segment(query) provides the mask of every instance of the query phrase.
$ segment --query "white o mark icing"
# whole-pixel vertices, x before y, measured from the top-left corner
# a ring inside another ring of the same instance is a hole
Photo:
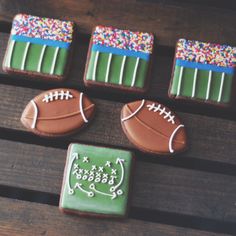
[[[47,45],[44,45],[41,51],[41,52],[38,65],[37,70],[40,74],[41,71],[42,63],[43,61],[45,52]]]
[[[58,48],[57,46],[54,52],[53,60],[50,71],[50,74],[54,74],[55,69],[58,55],[59,50],[59,46]]]
[[[53,92],[49,92],[49,94],[45,94],[43,99],[42,100],[42,101],[47,103],[58,100],[58,99],[63,100],[68,100],[73,98],[73,96],[70,92],[70,91],[67,90],[66,92],[62,90],[60,92],[56,91],[52,93]]]
[[[122,62],[120,71],[119,84],[122,85],[123,78],[124,68],[126,60],[126,56],[124,56]]]
[[[34,114],[33,121],[31,127],[33,129],[35,129],[38,115],[38,109],[36,103],[35,104],[34,100],[31,100],[31,102],[33,106],[34,110]]]
[[[30,44],[30,42],[27,42],[24,52],[21,66],[21,70],[24,70],[25,69],[25,65],[26,61],[29,48]]]
[[[173,123],[171,124],[175,124],[174,118],[176,117],[173,115],[171,115],[171,111],[167,112],[165,107],[162,108],[160,103],[159,105],[158,103],[158,106],[155,105],[155,103],[150,104],[152,105],[147,105],[149,111],[158,112],[159,110],[160,114],[159,112],[160,115],[164,115],[164,119],[165,119],[169,118],[168,119],[167,121]]]
[[[88,197],[93,197],[94,195],[95,194],[91,191],[86,191],[86,190],[82,188],[82,184],[80,183],[76,183],[74,188],[78,188],[79,189],[83,192],[86,193]]]
[[[80,112],[83,119],[85,123],[88,123],[88,121],[86,117],[85,116],[83,109],[83,93],[80,93]]]
[[[137,57],[135,66],[132,80],[131,87],[134,87],[137,75],[137,72],[140,58],[138,58]]]
[[[130,119],[131,118],[137,114],[142,108],[144,106],[145,100],[143,99],[140,105],[137,109],[137,110],[133,112],[133,113],[128,116],[121,119],[122,123],[123,122]]]
[[[180,125],[177,127],[176,128],[172,133],[170,138],[169,141],[169,150],[172,154],[174,151],[172,147],[173,139],[175,135],[180,128],[184,127],[184,125],[180,124],[182,125]]]
[[[123,165],[124,159],[117,158],[116,163],[116,164],[120,164],[121,170],[121,177],[120,181],[117,185],[110,188],[110,191],[113,192],[121,185],[124,179],[124,169]]]

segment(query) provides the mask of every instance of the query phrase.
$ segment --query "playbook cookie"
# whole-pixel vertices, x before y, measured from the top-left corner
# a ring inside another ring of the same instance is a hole
[[[18,73],[31,76],[32,77],[41,77],[47,79],[53,79],[60,80],[64,78],[67,74],[73,36],[73,23],[70,21],[63,21],[55,19],[40,17],[24,14],[17,14],[13,20],[11,32],[3,64],[3,70],[9,73]]]
[[[32,132],[36,134],[41,136],[52,137],[68,135],[73,133],[77,131],[90,122],[94,112],[95,106],[90,100],[89,98],[82,93],[72,89],[62,88],[58,88],[41,93],[30,101],[24,110],[21,117],[21,121],[24,126]]]
[[[190,40],[180,39],[177,44],[174,64],[172,78],[169,89],[169,96],[172,98],[179,98],[193,100],[220,105],[226,105],[231,102],[232,88],[236,62],[236,47],[232,47],[227,45],[221,45]]]
[[[147,89],[151,58],[153,47],[154,36],[149,33],[137,32],[133,32],[129,30],[124,30],[103,26],[96,26],[92,34],[87,60],[84,78],[85,85],[90,86],[107,88],[105,87],[137,92],[143,92]]]
[[[84,215],[91,215],[103,217],[122,217],[126,216],[128,207],[128,198],[130,190],[130,183],[133,160],[133,156],[131,152],[117,149],[78,144],[71,144],[68,150],[61,193],[59,208],[66,213],[74,213]]]
[[[121,114],[121,122],[123,130],[130,142],[134,144],[140,150],[148,153],[157,154],[163,155],[174,154],[181,152],[185,150],[187,146],[187,140],[185,128],[183,124],[177,116],[168,108],[161,104],[157,102],[147,101],[143,100],[141,101],[137,101],[126,104],[122,109]]]

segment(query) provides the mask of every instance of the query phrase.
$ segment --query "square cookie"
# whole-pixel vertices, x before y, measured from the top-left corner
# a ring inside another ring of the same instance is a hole
[[[92,34],[87,60],[84,81],[87,86],[101,87],[105,88],[107,87],[136,92],[145,92],[147,89],[151,58],[153,47],[154,36],[152,34],[140,32],[134,32],[127,30],[115,29],[117,28],[102,26],[96,26]]]
[[[133,156],[131,152],[117,149],[78,144],[71,144],[68,150],[63,182],[59,207],[63,212],[70,213],[75,213],[83,215],[95,215],[107,217],[125,217],[127,213],[131,174],[133,162]]]
[[[172,78],[169,89],[169,96],[173,98],[179,98],[188,99],[220,105],[226,105],[230,103],[232,93],[233,81],[235,70],[234,71],[236,60],[236,47],[232,47],[227,45],[221,45],[183,39],[180,39],[177,43],[174,65],[173,69]]]
[[[9,73],[14,73],[27,75],[33,77],[41,77],[47,79],[55,79],[59,80],[63,79],[66,75],[71,48],[73,32],[73,23],[69,21],[63,21],[55,19],[40,17],[24,14],[19,14],[14,17],[10,36],[4,59],[3,64],[3,70]]]

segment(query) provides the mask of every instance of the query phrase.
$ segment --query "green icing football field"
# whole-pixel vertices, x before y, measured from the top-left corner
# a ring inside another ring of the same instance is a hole
[[[115,84],[119,84],[121,71],[122,63],[124,56],[122,55],[118,55],[112,54],[112,56],[109,73],[108,79],[108,83]],[[124,86],[130,87],[132,83],[135,67],[137,61],[137,57],[128,57],[127,55],[124,67],[122,83],[123,87]],[[107,69],[109,58],[109,53],[101,53],[100,51],[97,63],[95,77],[95,81],[105,83],[106,73],[107,73]],[[143,88],[145,84],[145,80],[147,76],[148,68],[148,64],[149,62],[144,60],[140,58],[138,64],[134,87],[141,88]],[[86,77],[87,80],[93,80],[94,66],[95,62],[96,52],[95,51],[91,51],[91,55],[87,72]]]
[[[36,44],[30,43],[30,45],[27,54],[25,64],[24,71],[28,71],[37,72],[40,59],[40,56],[43,49],[43,45]],[[21,70],[21,68],[24,56],[24,52],[27,44],[26,42],[15,42],[14,48],[12,54],[11,60],[11,64],[10,68]],[[41,73],[43,73],[50,74],[53,61],[54,55],[56,48],[57,47],[47,46],[43,57],[40,74]],[[68,49],[64,48],[60,48],[57,55],[55,67],[53,75],[63,75],[68,55]],[[9,47],[8,50],[6,60],[7,62],[9,59]]]
[[[183,72],[179,96],[188,97],[192,97],[193,86],[194,82],[194,77],[195,69],[191,68],[188,68],[184,67]],[[198,70],[196,84],[195,94],[194,98],[203,99],[201,100],[206,100],[206,98],[208,83],[209,71],[207,70]],[[212,71],[212,77],[210,85],[209,99],[208,100],[212,101],[217,102],[220,91],[222,73]],[[223,86],[222,95],[220,102],[221,103],[228,103],[230,100],[232,85],[233,75],[231,74],[225,74],[224,82]],[[175,67],[174,76],[172,81],[171,94],[173,95],[177,95],[179,81],[180,71],[181,66],[177,66]]]

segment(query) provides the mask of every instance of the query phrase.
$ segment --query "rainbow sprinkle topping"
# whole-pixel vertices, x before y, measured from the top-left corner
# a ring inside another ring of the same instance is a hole
[[[236,61],[236,47],[232,47],[227,45],[223,45],[207,43],[202,42],[183,39],[180,39],[177,44],[176,55],[176,59],[186,60],[187,61],[199,63],[206,64],[214,65],[224,67],[235,67]]]
[[[11,33],[13,35],[25,36],[27,37],[44,39],[58,41],[71,43],[72,41],[73,26],[73,22],[69,21],[61,21],[61,20],[35,16],[24,14],[19,14],[14,17]]]
[[[111,27],[99,26],[97,26],[94,32],[92,37],[93,41],[93,44],[101,45],[104,46],[117,48],[127,50],[129,50],[151,54],[153,49],[153,43],[154,37],[152,34],[140,32],[134,32],[127,30],[122,30]]]

